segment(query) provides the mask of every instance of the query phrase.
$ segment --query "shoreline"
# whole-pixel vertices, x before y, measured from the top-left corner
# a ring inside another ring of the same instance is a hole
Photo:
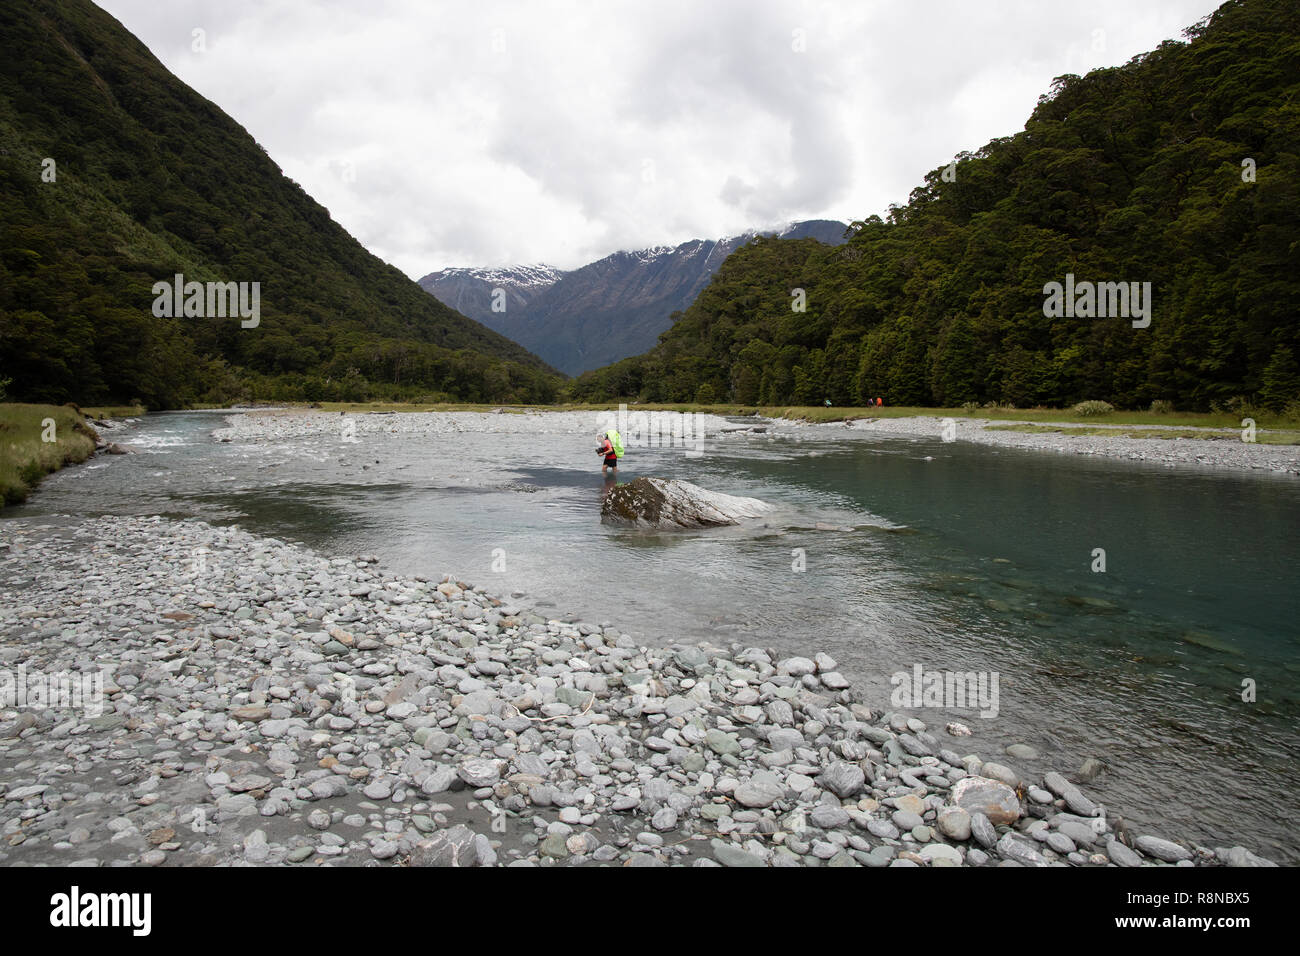
[[[0,862],[65,864],[542,865],[556,864],[785,866],[1032,865],[1270,865],[1243,848],[1209,848],[1148,833],[1126,833],[1118,817],[1101,815],[1083,790],[1057,773],[1022,779],[1010,749],[985,761],[946,729],[860,699],[826,654],[779,660],[765,649],[728,645],[641,646],[614,625],[562,620],[465,584],[386,574],[372,557],[336,558],[239,529],[158,517],[14,518],[0,526],[0,670],[75,671],[91,657],[104,672],[105,713],[95,718],[65,709],[0,707]]]
[[[1234,430],[1210,426],[1137,424],[1019,419],[989,419],[931,415],[872,418],[854,418],[820,422],[797,418],[769,417],[757,414],[745,416],[759,423],[789,427],[796,433],[806,430],[846,429],[885,436],[943,438],[947,421],[951,421],[953,439],[993,447],[1141,462],[1173,468],[1188,467],[1300,476],[1300,446],[1225,440],[1223,434]],[[590,417],[603,414],[599,410],[516,406],[497,409],[407,410],[396,407],[390,410],[339,411],[296,406],[266,405],[203,410],[224,413],[224,425],[211,433],[214,440],[275,440],[321,434],[336,429],[341,418],[362,424],[390,418],[415,419],[460,415],[505,415],[504,422],[546,414],[574,418],[576,432],[588,427]],[[663,407],[646,410],[660,414],[694,414],[703,423],[709,438],[716,439],[727,433],[748,433],[722,412],[675,413]],[[1143,431],[1186,433],[1175,437],[1133,437]],[[1122,432],[1131,434],[1075,434],[1083,429]],[[106,427],[121,426],[124,422],[111,420],[95,423]],[[444,428],[400,429],[400,431],[440,431]],[[1217,434],[1217,438],[1198,438],[1198,434]],[[1020,426],[1043,431],[1017,431]],[[399,431],[376,427],[362,430]],[[106,451],[102,444],[94,453]]]
[[[951,420],[953,440],[1001,448],[1142,462],[1172,468],[1185,467],[1219,469],[1280,475],[1300,475],[1300,445],[1270,444],[1196,437],[1204,433],[1222,434],[1223,429],[1182,426],[1141,425],[917,416],[824,422],[750,416],[761,427],[784,426],[796,433],[844,430],[905,438],[928,437],[943,440],[945,424]],[[215,440],[273,440],[320,435],[339,428],[338,422],[346,417],[354,423],[356,431],[433,432],[455,430],[433,425],[441,416],[492,415],[505,431],[528,429],[523,423],[540,414],[571,418],[574,432],[589,431],[600,411],[532,408],[507,414],[478,411],[388,411],[342,412],[294,408],[228,410],[224,426],[211,432]],[[720,413],[694,412],[708,440],[720,440],[724,434],[742,435],[751,432]],[[1185,432],[1187,437],[1170,438],[1121,435],[1071,434],[1071,430],[1082,428],[1134,432],[1145,430]],[[1009,426],[1064,429],[1060,431],[1025,432],[1005,429]],[[393,420],[418,423],[424,427],[384,427]],[[658,409],[658,414],[679,414]]]
[[[955,441],[966,441],[988,446],[1145,462],[1170,467],[1187,466],[1264,472],[1281,475],[1300,475],[1300,446],[1253,443],[1196,437],[1197,433],[1209,430],[1188,426],[1148,426],[1153,429],[1187,431],[1187,438],[1169,438],[1070,434],[1069,429],[1093,428],[1138,431],[1147,426],[1094,424],[1089,426],[1073,422],[966,419],[955,418],[953,432]],[[940,417],[918,416],[909,418],[863,419],[838,423],[838,427],[884,435],[935,437],[942,439],[945,419]],[[1022,425],[1061,428],[1062,432],[1024,432],[999,429]],[[828,428],[836,425],[826,424],[813,427]]]

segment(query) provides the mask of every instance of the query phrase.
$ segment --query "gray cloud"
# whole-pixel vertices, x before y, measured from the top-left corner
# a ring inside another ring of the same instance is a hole
[[[904,200],[927,172],[961,152],[1018,130],[1055,75],[1122,63],[1170,38],[1217,7],[1215,0],[1178,0],[1063,2],[932,0],[928,3],[760,2],[464,2],[309,0],[99,0],[174,73],[243,124],[279,164],[363,244],[413,277],[447,266],[547,262],[569,268],[620,249],[723,236],[803,218],[863,218]],[[194,51],[194,30],[204,30],[204,51]]]

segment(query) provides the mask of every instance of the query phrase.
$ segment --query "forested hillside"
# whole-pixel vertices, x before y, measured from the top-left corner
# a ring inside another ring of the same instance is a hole
[[[547,365],[514,343],[444,306],[391,266],[371,255],[277,167],[243,128],[168,72],[122,25],[87,0],[6,0],[0,7],[0,380],[12,400],[96,404],[140,400],[153,407],[242,398],[316,399],[417,396],[475,401],[550,401],[562,381]],[[152,285],[180,273],[189,281],[260,282],[260,322],[244,328],[239,318],[162,318],[154,316]]]
[[[635,397],[648,401],[723,401],[747,404],[860,404],[879,394],[890,404],[955,406],[970,402],[1060,406],[1094,398],[1135,409],[1160,399],[1190,410],[1252,401],[1276,409],[1300,398],[1300,10],[1295,0],[1234,0],[1186,31],[1187,42],[1170,42],[1120,67],[1060,78],[1040,100],[1024,129],[930,172],[906,205],[859,223],[849,244],[832,250],[807,241],[756,240],[729,257],[710,285],[649,353],[585,374],[570,389],[581,400]],[[1152,283],[1150,324],[1139,329],[1128,316],[1045,316],[1045,286],[1069,275],[1081,282]],[[805,290],[806,312],[795,311],[797,289]]]

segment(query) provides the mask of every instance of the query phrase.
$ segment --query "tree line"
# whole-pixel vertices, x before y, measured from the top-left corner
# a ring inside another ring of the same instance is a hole
[[[880,395],[890,404],[953,407],[969,403],[1059,407],[1094,398],[1132,409],[1163,401],[1191,411],[1249,403],[1280,409],[1300,399],[1300,320],[1300,155],[1300,7],[1290,0],[1231,0],[1184,35],[1121,66],[1057,78],[1022,130],[931,171],[905,204],[853,224],[849,243],[834,249],[810,240],[757,239],[728,258],[711,283],[648,353],[584,374],[569,386],[572,398],[591,402],[630,397],[644,401],[862,405]],[[1069,314],[1045,306],[1047,285],[1069,276],[1091,283],[1151,283],[1149,325],[1125,315]]]

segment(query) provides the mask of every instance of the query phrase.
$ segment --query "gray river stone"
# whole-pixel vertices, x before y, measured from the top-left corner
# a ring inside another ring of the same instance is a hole
[[[826,804],[819,804],[812,811],[808,818],[811,825],[824,829],[837,829],[848,824],[850,820],[850,816],[846,811],[839,807]]]
[[[1002,782],[981,776],[968,776],[958,781],[952,790],[951,798],[955,804],[973,815],[977,813],[983,814],[994,826],[1011,824],[1020,818],[1021,811],[1020,801],[1014,790]]]
[[[1277,867],[1276,863],[1260,857],[1241,846],[1229,848],[1215,848],[1215,855],[1226,865],[1232,867]]]
[[[462,824],[451,829],[436,834],[429,839],[418,842],[411,852],[410,862],[412,866],[431,867],[469,867],[477,865],[478,861],[474,833]]]
[[[976,811],[972,813],[970,822],[972,836],[980,845],[987,849],[993,848],[996,844],[998,839],[995,828],[989,819],[984,813]]]
[[[898,810],[893,813],[891,819],[894,825],[901,831],[910,831],[923,825],[923,821],[922,817],[912,811],[902,810]]]
[[[748,781],[739,785],[734,792],[735,800],[744,806],[754,808],[767,808],[782,798],[785,792],[785,787],[775,775],[765,772],[758,772]]]
[[[961,807],[947,807],[940,811],[937,818],[938,829],[947,837],[960,842],[964,842],[972,837],[971,814]]]
[[[823,787],[843,799],[855,796],[862,790],[865,782],[865,775],[860,766],[839,761],[830,764],[817,778],[818,783]]]
[[[1120,867],[1137,867],[1142,865],[1141,857],[1136,852],[1119,841],[1113,839],[1106,844],[1106,853],[1110,860]]]
[[[735,845],[715,838],[711,843],[714,857],[718,862],[727,867],[765,867],[766,863],[762,859]]]
[[[1072,812],[1081,816],[1089,817],[1097,815],[1097,806],[1090,800],[1075,786],[1058,773],[1050,772],[1044,776],[1044,785],[1051,792],[1064,800],[1068,809]]]
[[[1004,859],[1008,859],[1026,866],[1047,866],[1048,862],[1034,846],[1022,838],[1008,831],[997,843],[996,850]]]
[[[458,767],[458,774],[465,783],[473,787],[487,787],[495,785],[500,777],[499,765],[496,761],[477,759],[472,759],[464,762]]]
[[[705,734],[705,742],[709,749],[720,755],[735,755],[740,753],[741,747],[736,738],[716,728],[710,728]]]
[[[1166,862],[1177,862],[1183,860],[1190,859],[1192,855],[1187,849],[1172,842],[1156,837],[1148,835],[1136,837],[1135,844],[1137,849],[1147,855]]]

